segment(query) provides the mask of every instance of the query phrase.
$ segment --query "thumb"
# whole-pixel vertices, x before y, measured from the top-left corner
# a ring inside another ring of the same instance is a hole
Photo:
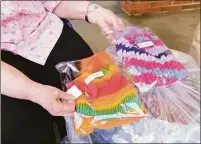
[[[62,91],[61,90],[58,96],[59,98],[69,101],[75,100],[75,97],[72,95],[66,93]]]

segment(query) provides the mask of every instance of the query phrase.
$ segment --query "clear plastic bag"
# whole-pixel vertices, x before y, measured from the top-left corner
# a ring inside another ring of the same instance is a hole
[[[124,126],[103,131],[100,131],[92,135],[93,139],[96,143],[200,143],[200,123],[196,123],[182,124],[170,122],[163,120],[157,119],[152,116],[151,115],[150,117],[143,119],[138,122],[134,123]],[[190,76],[198,79],[198,83],[200,80],[200,76],[199,67],[193,59],[192,57],[184,53],[173,50],[171,50],[177,60],[183,64],[185,68],[189,71]],[[198,113],[194,118],[195,121],[200,121],[200,114]],[[199,89],[199,84],[195,85],[197,83],[194,83],[194,90],[197,86],[198,91]],[[108,49],[108,51],[113,51],[113,55],[115,53],[114,49]]]
[[[104,52],[104,51],[96,54],[91,57],[80,60],[67,62],[62,62],[57,65],[56,68],[60,73],[63,87],[64,91],[75,96],[76,98],[76,110],[74,116],[74,120],[66,117],[66,123],[69,141],[74,142],[83,142],[90,141],[91,137],[88,135],[97,129],[108,129],[126,124],[140,120],[148,115],[146,110],[140,102],[136,94],[136,90],[133,85],[129,74],[116,56],[109,52]]]
[[[110,130],[100,131],[92,136],[96,144],[97,143],[200,143],[200,125],[198,124],[191,124],[187,125],[176,123],[172,123],[162,120],[151,117],[147,117],[135,123],[130,124],[123,126],[111,129]]]
[[[159,37],[152,33],[149,29],[145,29],[137,27],[126,27],[123,32],[119,32],[107,33],[107,37],[113,38],[113,47],[108,49],[108,51],[113,51],[122,61],[125,65],[129,72],[132,76],[132,79],[137,88],[139,89],[141,102],[144,104],[148,111],[153,117],[171,122],[186,124],[193,123],[199,123],[201,119],[197,119],[198,114],[200,117],[200,81],[198,77],[192,77],[191,72],[183,66],[180,62],[176,60],[170,49],[162,42]],[[193,70],[194,73],[198,73],[200,69],[198,68]]]
[[[91,135],[81,136],[77,135],[74,129],[74,119],[72,118],[65,117],[66,125],[67,136],[66,136],[62,139],[61,144],[77,143],[93,143],[93,141],[91,137]]]

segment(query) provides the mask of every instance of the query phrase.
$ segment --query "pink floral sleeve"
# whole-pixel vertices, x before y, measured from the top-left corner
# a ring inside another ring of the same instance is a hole
[[[61,1],[44,1],[43,4],[46,10],[50,12],[52,12]]]

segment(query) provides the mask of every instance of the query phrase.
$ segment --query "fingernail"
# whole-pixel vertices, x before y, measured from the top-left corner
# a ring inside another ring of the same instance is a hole
[[[73,103],[75,101],[73,100],[69,100],[68,103]]]

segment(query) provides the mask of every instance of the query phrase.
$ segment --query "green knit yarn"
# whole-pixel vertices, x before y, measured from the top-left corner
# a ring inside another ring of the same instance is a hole
[[[123,114],[130,109],[128,108],[122,107],[121,104],[131,103],[135,102],[136,103],[140,106],[140,103],[139,105],[138,100],[136,96],[134,95],[131,95],[127,96],[120,102],[121,103],[112,108],[103,110],[95,110],[87,104],[86,103],[82,103],[76,106],[76,111],[81,114],[91,116],[98,116],[103,115],[114,114],[118,112]],[[131,109],[130,110],[134,111],[135,110]]]

